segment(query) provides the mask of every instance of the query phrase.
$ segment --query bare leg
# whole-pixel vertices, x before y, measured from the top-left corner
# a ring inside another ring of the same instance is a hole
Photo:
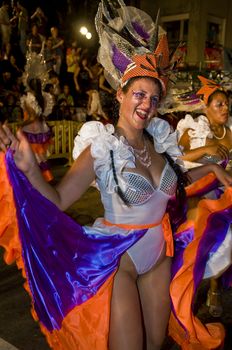
[[[144,319],[146,333],[147,345],[147,350],[157,350],[161,349],[165,336],[170,313],[170,298],[169,293],[170,277],[170,273],[171,259],[165,256],[163,256],[161,261],[156,264],[150,271],[143,275],[139,276],[138,283]]]
[[[140,303],[137,286],[136,284],[137,276],[134,266],[127,254],[122,257],[119,269],[115,277],[114,282],[111,304],[110,335],[109,333],[109,350],[142,350],[143,338],[143,334]]]
[[[222,314],[223,310],[221,302],[221,294],[220,290],[219,285],[220,284],[218,279],[211,278],[210,281],[210,288],[208,292],[207,301],[206,303],[209,308],[209,313],[214,317],[220,317]]]

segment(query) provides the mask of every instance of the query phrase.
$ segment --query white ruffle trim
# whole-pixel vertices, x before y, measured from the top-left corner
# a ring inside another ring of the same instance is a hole
[[[123,168],[135,168],[135,159],[133,149],[127,142],[127,141],[123,136],[117,137],[114,134],[115,130],[112,124],[103,125],[101,122],[95,121],[91,121],[85,123],[79,131],[74,141],[73,155],[74,161],[81,154],[83,150],[90,146],[91,154],[94,159],[94,168],[99,188],[103,184],[108,193],[113,193],[116,185],[113,176],[112,165],[110,153],[111,149],[113,152],[115,168],[120,187],[125,190],[126,186],[126,183],[122,175]],[[176,132],[173,132],[168,122],[159,118],[153,118],[148,127],[147,130],[153,137],[155,150],[159,153],[167,152],[174,160],[182,154],[177,144],[177,139]]]
[[[188,130],[188,134],[190,138],[190,149],[193,149],[205,146],[206,140],[206,138],[213,138],[213,134],[210,128],[209,122],[206,116],[202,115],[194,119],[192,117],[190,114],[187,114],[184,119],[180,120],[177,126],[178,135],[178,139],[180,139],[186,130]]]
[[[178,145],[177,137],[177,133],[172,128],[168,122],[164,120],[157,117],[156,117],[152,119],[147,128],[147,130],[153,137],[154,141],[154,145],[156,152],[161,153],[167,152],[175,161],[179,156],[183,155],[182,154]]]
[[[76,159],[84,149],[91,145],[91,154],[94,159],[94,169],[96,174],[98,186],[101,187],[101,184],[103,184],[108,193],[113,193],[116,185],[113,177],[113,173],[110,152],[111,149],[113,152],[115,168],[120,187],[125,188],[126,184],[124,179],[121,174],[124,168],[135,168],[135,158],[131,147],[126,144],[124,137],[117,138],[113,134],[115,130],[113,125],[110,124],[104,125],[100,122],[95,121],[91,121],[85,123],[79,131],[74,141],[73,158]]]
[[[44,92],[41,94],[43,94],[44,102],[44,111],[42,111],[42,109],[39,105],[33,93],[29,92],[26,93],[28,94],[21,96],[20,101],[20,105],[23,110],[25,110],[27,109],[27,105],[34,110],[36,115],[39,116],[43,115],[46,117],[50,114],[51,114],[54,104],[54,100],[52,95],[48,93]]]

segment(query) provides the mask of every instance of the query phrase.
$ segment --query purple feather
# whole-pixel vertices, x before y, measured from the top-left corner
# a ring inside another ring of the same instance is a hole
[[[112,57],[112,61],[115,67],[122,73],[125,71],[129,63],[130,65],[131,61],[126,55],[124,55],[114,44],[112,48],[113,53]]]
[[[134,29],[137,33],[138,34],[139,34],[141,38],[147,41],[148,39],[149,41],[150,36],[138,22],[132,22],[132,25]]]

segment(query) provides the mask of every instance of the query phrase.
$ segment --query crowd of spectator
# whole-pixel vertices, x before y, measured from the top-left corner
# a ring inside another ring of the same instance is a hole
[[[50,21],[40,7],[36,8],[31,14],[22,0],[14,1],[3,0],[0,9],[0,104],[0,121],[19,122],[23,120],[23,114],[19,103],[20,98],[25,92],[25,88],[22,77],[28,52],[43,53],[49,78],[45,87],[45,91],[53,95],[55,104],[52,112],[48,119],[53,120],[67,119],[82,120],[89,119],[108,120],[111,112],[110,108],[113,96],[111,88],[105,80],[102,67],[98,63],[96,59],[96,54],[90,54],[88,49],[79,47],[77,42],[61,35],[59,26],[49,26]]]

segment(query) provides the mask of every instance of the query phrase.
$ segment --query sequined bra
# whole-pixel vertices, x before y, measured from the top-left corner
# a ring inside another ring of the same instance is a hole
[[[155,191],[160,191],[167,195],[167,196],[171,196],[175,194],[177,181],[177,177],[174,171],[170,165],[167,162],[160,177],[160,183],[158,187],[153,186],[147,178],[140,174],[132,172],[126,171],[123,172],[123,176],[126,181],[128,186],[124,193],[125,198],[129,204],[133,206],[140,205],[148,201],[151,197]]]

